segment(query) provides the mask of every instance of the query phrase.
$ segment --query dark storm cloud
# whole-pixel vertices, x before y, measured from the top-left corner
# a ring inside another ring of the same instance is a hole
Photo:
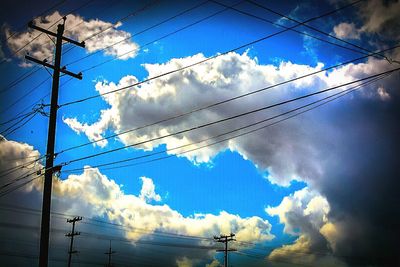
[[[359,103],[353,103],[350,107],[337,112],[336,126],[343,131],[341,138],[333,152],[341,156],[333,158],[326,172],[326,177],[320,187],[322,192],[327,198],[331,206],[330,218],[340,222],[343,239],[337,243],[337,254],[347,256],[349,263],[373,264],[387,266],[394,266],[400,263],[399,251],[398,247],[400,232],[400,218],[399,169],[400,159],[398,155],[400,147],[399,139],[400,133],[400,103],[399,92],[400,88],[397,82],[392,91],[391,100],[381,104],[374,100],[366,100]]]

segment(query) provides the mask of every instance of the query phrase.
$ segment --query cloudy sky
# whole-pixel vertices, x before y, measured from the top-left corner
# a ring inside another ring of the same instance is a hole
[[[0,83],[0,229],[1,235],[0,260],[8,266],[34,266],[38,263],[42,198],[52,71],[25,59],[25,54],[52,63],[54,51],[54,38],[27,27],[29,21],[54,33],[66,15],[64,36],[85,43],[85,49],[64,42],[62,48],[62,66],[75,73],[82,72],[82,81],[65,75],[60,78],[55,153],[55,165],[62,165],[61,171],[53,179],[49,266],[66,266],[70,239],[64,235],[72,230],[66,219],[82,216],[75,229],[81,233],[74,240],[73,266],[104,266],[108,261],[107,253],[111,242],[113,266],[219,266],[223,264],[222,244],[214,241],[213,237],[234,233],[236,240],[228,244],[237,251],[229,253],[229,266],[395,266],[400,263],[398,244],[400,217],[399,171],[400,97],[399,87],[400,49],[400,2],[379,0],[351,1],[334,0],[318,1],[102,1],[40,1],[34,4],[18,0],[4,4],[1,10]]]

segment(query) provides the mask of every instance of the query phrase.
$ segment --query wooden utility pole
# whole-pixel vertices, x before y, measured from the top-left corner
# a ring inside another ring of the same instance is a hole
[[[75,250],[73,250],[73,244],[74,236],[79,235],[80,235],[80,232],[75,232],[75,223],[82,220],[82,217],[75,217],[72,219],[67,219],[68,224],[69,223],[72,223],[72,230],[71,232],[66,234],[66,235],[64,236],[72,238],[70,240],[70,247],[68,252],[69,256],[68,263],[68,267],[72,266],[71,265],[71,262],[72,254],[79,252]]]
[[[111,245],[111,241],[110,239],[110,243],[108,252],[104,253],[104,254],[108,255],[108,263],[107,267],[112,267],[111,260],[111,255],[115,253],[116,253],[116,251],[112,251]]]
[[[59,24],[57,28],[57,33],[54,33],[46,29],[44,29],[35,25],[31,22],[27,25],[31,28],[39,31],[50,36],[56,37],[56,43],[54,65],[47,63],[47,60],[39,60],[29,56],[28,54],[25,58],[43,66],[53,69],[52,93],[51,97],[50,114],[48,132],[47,146],[45,170],[43,195],[41,226],[40,248],[39,263],[39,267],[48,267],[48,261],[49,240],[50,224],[51,197],[52,185],[54,153],[55,139],[58,104],[59,78],[60,72],[78,79],[82,79],[82,73],[77,74],[67,71],[65,67],[61,68],[61,60],[62,42],[65,41],[81,47],[85,47],[84,42],[78,42],[63,36],[66,17],[62,19],[64,20],[63,24]]]
[[[231,241],[236,241],[236,239],[232,238],[236,235],[232,233],[229,235],[220,235],[219,237],[215,236],[214,235],[214,240],[217,242],[224,243],[224,249],[219,249],[215,251],[220,252],[224,252],[224,267],[227,267],[228,265],[228,252],[231,251],[236,251],[236,249],[228,249],[228,242]]]

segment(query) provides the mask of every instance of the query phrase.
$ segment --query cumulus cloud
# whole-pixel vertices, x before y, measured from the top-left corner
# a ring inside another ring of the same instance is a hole
[[[400,3],[397,1],[370,0],[364,2],[359,5],[358,16],[363,24],[359,28],[353,23],[342,22],[335,26],[334,26],[333,30],[337,37],[351,39],[359,39],[361,34],[375,34],[381,37],[382,41],[395,40],[400,40],[400,22],[398,18],[398,15],[400,11]]]
[[[256,59],[251,58],[246,54],[231,53],[179,73],[171,74],[130,89],[106,95],[102,98],[109,104],[110,108],[103,110],[98,122],[90,125],[78,122],[75,118],[64,118],[64,122],[77,132],[86,134],[91,141],[101,138],[107,129],[111,129],[115,132],[122,132],[173,116],[191,109],[268,86],[302,75],[319,70],[324,67],[322,63],[312,66],[283,62],[279,66],[259,64]],[[269,179],[275,183],[287,186],[292,179],[317,179],[322,176],[322,169],[319,163],[320,152],[312,144],[316,138],[310,135],[304,126],[307,122],[292,120],[285,122],[284,129],[275,127],[252,135],[252,138],[241,138],[202,149],[179,155],[197,163],[210,162],[215,155],[226,149],[239,152],[243,157],[251,160],[262,170],[267,170]],[[182,118],[165,122],[119,136],[120,141],[125,145],[137,143],[156,138],[208,122],[214,121],[244,112],[252,108],[260,107],[313,91],[330,87],[370,75],[390,67],[387,61],[372,59],[365,63],[349,64],[328,73],[323,73],[250,97],[211,109],[201,111]],[[226,129],[235,129],[252,122],[256,122],[280,111],[285,111],[289,108],[284,107],[274,109],[268,113],[262,112],[182,134],[142,144],[136,148],[150,151],[161,144],[165,144],[170,149],[200,141],[226,131]],[[173,59],[165,64],[144,64],[151,78],[152,77],[206,58],[201,53],[187,58]],[[118,83],[104,81],[96,83],[96,89],[100,94],[137,83],[138,79],[133,75],[124,76]],[[382,98],[377,87],[366,88],[363,94],[369,97]],[[168,153],[175,154],[204,145],[202,143],[181,149],[176,149]],[[105,139],[99,145],[103,147],[107,144]],[[268,143],[264,137],[268,132]],[[196,98],[196,106],[191,100]],[[389,89],[386,94],[390,96]]]
[[[232,214],[222,211],[218,214],[195,214],[186,217],[167,205],[153,205],[146,202],[150,200],[161,201],[161,197],[155,192],[156,189],[151,179],[146,177],[141,177],[143,184],[141,192],[138,196],[131,194],[126,194],[116,182],[103,174],[97,169],[86,169],[81,175],[69,175],[65,180],[54,177],[53,184],[53,209],[63,213],[83,215],[87,218],[95,218],[99,217],[106,218],[111,222],[123,225],[123,237],[132,241],[132,245],[141,240],[154,240],[154,234],[165,232],[189,236],[199,236],[211,238],[215,235],[233,232],[237,233],[237,238],[243,241],[252,242],[259,242],[271,240],[274,236],[270,233],[271,227],[270,222],[255,216],[243,218],[238,215]],[[38,152],[30,145],[4,140],[0,142],[1,172],[9,167],[4,163],[6,158],[13,157],[39,156]],[[24,193],[20,192],[20,199],[29,196],[34,197],[36,204],[40,203],[40,197],[38,197],[42,191],[42,180],[37,180],[22,189]],[[191,266],[186,264],[193,262],[197,263],[205,259],[210,262],[214,253],[187,257],[178,253],[177,263],[181,266]],[[194,245],[212,246],[215,242],[199,239],[193,239]],[[20,173],[15,173],[12,178]],[[23,161],[17,164],[27,163]]]
[[[64,118],[63,121],[72,129],[79,135],[83,130],[90,141],[98,140],[102,138],[102,133],[108,129],[113,126],[115,118],[114,118],[112,113],[108,110],[102,110],[100,115],[101,119],[97,122],[89,126],[87,123],[81,123],[75,118]],[[97,146],[104,147],[108,144],[107,140],[103,140],[95,143]]]
[[[0,170],[4,179],[3,184],[10,182],[18,178],[23,177],[30,173],[34,173],[40,171],[43,167],[40,160],[36,160],[40,158],[40,153],[29,144],[6,140],[4,137],[0,136]],[[21,184],[30,178],[27,179],[21,179],[14,184],[16,185]]]
[[[310,245],[312,250],[315,244],[329,246],[335,255],[353,255],[363,263],[393,261],[396,256],[392,249],[396,242],[386,235],[388,242],[384,245],[364,241],[378,239],[385,243],[383,236],[379,236],[378,231],[388,232],[378,223],[370,224],[369,220],[376,222],[381,210],[390,211],[391,205],[370,196],[376,194],[375,189],[387,196],[384,190],[396,189],[394,159],[398,158],[394,153],[393,145],[398,145],[396,134],[399,94],[397,76],[393,76],[364,88],[350,97],[343,98],[319,109],[265,130],[252,134],[250,138],[239,138],[207,148],[180,155],[196,163],[211,162],[214,156],[227,149],[237,152],[254,163],[261,171],[265,171],[267,179],[280,185],[288,185],[292,179],[303,180],[325,197],[330,207],[328,221],[316,227],[308,224],[313,233],[299,239],[299,244]],[[284,62],[277,65],[264,65],[245,54],[230,53],[182,72],[163,77],[130,89],[103,96],[110,108],[105,109],[112,114],[113,121],[111,131],[120,132],[135,128],[222,100],[321,69],[324,65],[320,63],[313,66]],[[249,97],[174,120],[168,121],[120,136],[119,140],[125,145],[136,143],[244,112],[249,110],[388,70],[393,67],[386,61],[372,58],[364,62],[348,64],[339,68]],[[201,129],[140,145],[136,149],[151,150],[163,143],[168,148],[173,148],[202,140],[285,111],[298,105],[290,105]],[[144,65],[150,77],[187,65],[205,58],[201,53],[187,58],[173,59],[163,64],[148,64]],[[118,83],[104,81],[96,83],[96,90],[102,93],[135,83],[139,80],[133,75],[122,77]],[[105,131],[91,128],[93,124],[78,130],[85,134],[89,129],[103,136]],[[381,184],[374,181],[380,181],[378,169],[384,174],[385,183]],[[356,199],[351,192],[359,192],[362,183],[363,193]],[[360,231],[357,235],[350,230],[358,223]],[[379,251],[380,257],[372,258],[373,251]],[[368,214],[370,206],[381,207]],[[179,153],[186,149],[176,149],[168,153]],[[106,119],[100,118],[101,126],[108,123]],[[386,228],[395,231],[387,221]],[[361,172],[368,182],[361,181]],[[195,148],[202,144],[191,146],[187,149]],[[396,51],[392,56],[400,55]],[[360,208],[355,212],[354,206]],[[348,198],[352,204],[347,203]]]
[[[130,239],[135,240],[152,233],[156,231],[163,231],[181,234],[199,236],[211,236],[219,233],[236,232],[238,237],[242,240],[256,240],[258,241],[269,240],[274,237],[269,233],[271,226],[268,222],[258,217],[243,218],[223,211],[219,215],[207,214],[197,214],[187,217],[182,216],[180,213],[172,209],[167,205],[152,205],[145,202],[151,198],[156,199],[160,196],[153,191],[153,195],[148,195],[149,191],[149,184],[152,184],[151,180],[144,180],[146,184],[142,188],[141,192],[139,196],[125,194],[117,184],[106,176],[100,173],[98,169],[87,169],[80,175],[70,175],[66,180],[55,180],[54,187],[55,195],[66,205],[70,202],[68,212],[74,214],[79,214],[83,213],[92,216],[105,216],[112,221],[123,225],[132,230],[127,230],[126,235]],[[139,232],[134,229],[140,228],[145,232]]]
[[[285,197],[279,205],[275,207],[267,207],[266,212],[272,216],[278,216],[280,223],[284,223],[284,232],[289,234],[298,236],[297,240],[292,244],[283,246],[272,251],[268,258],[272,260],[283,260],[301,264],[310,264],[317,266],[343,266],[344,262],[336,258],[330,253],[334,252],[336,241],[340,237],[335,224],[329,221],[328,216],[330,211],[330,207],[326,198],[308,188],[297,191],[292,195]]]
[[[161,205],[151,205],[146,202],[150,200],[161,201],[161,197],[155,193],[155,187],[151,178],[141,177],[143,185],[139,196],[124,193],[119,185],[96,169],[86,169],[81,175],[71,175],[65,180],[54,178],[53,189],[53,196],[58,204],[62,206],[65,212],[71,214],[85,214],[89,217],[105,216],[112,221],[122,224],[133,231],[128,230],[125,235],[134,241],[155,231],[165,231],[180,234],[210,237],[224,233],[235,232],[242,241],[264,241],[274,238],[270,233],[271,226],[268,221],[256,216],[245,218],[222,211],[218,214],[195,214],[185,217],[165,204]],[[3,162],[9,157],[33,155],[39,155],[31,146],[12,141],[0,141],[2,162],[2,170],[20,164],[26,163],[26,158],[12,165],[6,166]],[[42,180],[29,185],[25,190],[29,192],[33,190],[42,191]],[[137,227],[145,232],[136,232]]]
[[[335,26],[333,30],[335,34],[338,38],[353,39],[360,39],[360,34],[356,27],[354,23],[348,23],[344,22]]]
[[[147,202],[154,200],[155,201],[161,201],[161,196],[155,193],[155,186],[152,179],[145,177],[140,177],[140,180],[141,178],[143,184],[142,187],[139,197],[143,200]]]
[[[113,56],[125,60],[136,56],[137,52],[139,46],[130,39],[131,33],[116,29],[123,24],[119,23],[117,25],[97,19],[86,20],[80,16],[71,14],[66,18],[64,35],[81,41],[85,41],[86,49],[89,54],[99,50],[104,49],[103,54]],[[41,60],[46,58],[52,59],[54,45],[45,34],[38,36],[39,32],[31,29],[25,32],[19,33],[12,36],[9,28],[5,28],[6,38],[10,37],[7,41],[7,45],[12,52],[17,53],[18,58],[23,58],[27,52],[32,56]],[[62,16],[59,12],[56,11],[48,16],[34,19],[34,24],[40,27],[56,32],[58,23]],[[110,45],[119,42],[117,45],[109,47]]]

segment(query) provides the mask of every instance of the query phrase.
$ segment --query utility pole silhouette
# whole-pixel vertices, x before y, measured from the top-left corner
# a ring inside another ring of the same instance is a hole
[[[214,240],[217,242],[224,243],[224,249],[219,249],[215,251],[220,252],[224,252],[224,267],[227,267],[228,265],[228,252],[231,251],[236,251],[236,249],[228,249],[228,242],[231,241],[236,241],[236,239],[232,238],[236,235],[232,233],[229,234],[231,235],[220,235],[219,237],[215,236],[214,235]]]
[[[50,114],[48,132],[47,146],[45,170],[43,196],[42,210],[41,227],[40,248],[39,263],[39,267],[48,267],[48,261],[49,240],[50,224],[51,194],[52,184],[54,153],[56,124],[58,105],[58,96],[60,72],[78,79],[82,79],[82,73],[77,74],[67,71],[65,67],[60,68],[61,62],[62,41],[65,41],[81,47],[85,47],[84,41],[81,43],[63,36],[66,17],[63,17],[63,24],[59,24],[57,27],[57,33],[54,33],[46,29],[34,25],[32,21],[27,25],[31,28],[37,30],[50,36],[56,37],[56,43],[54,65],[49,64],[46,59],[42,60],[39,60],[28,55],[25,56],[25,58],[45,67],[53,69],[52,93],[51,95]]]
[[[110,267],[112,267],[111,260],[111,255],[115,253],[116,253],[116,251],[112,251],[111,245],[111,241],[110,239],[110,243],[108,252],[104,253],[104,254],[108,255],[108,265],[105,266]]]
[[[70,247],[68,252],[69,256],[68,261],[68,267],[72,266],[71,265],[71,261],[72,255],[73,254],[78,252],[75,250],[73,250],[73,244],[74,236],[79,235],[80,235],[80,232],[75,232],[75,223],[82,220],[82,217],[75,217],[72,219],[67,219],[68,224],[69,223],[72,223],[72,230],[71,232],[66,234],[65,236],[68,237],[70,237]]]

